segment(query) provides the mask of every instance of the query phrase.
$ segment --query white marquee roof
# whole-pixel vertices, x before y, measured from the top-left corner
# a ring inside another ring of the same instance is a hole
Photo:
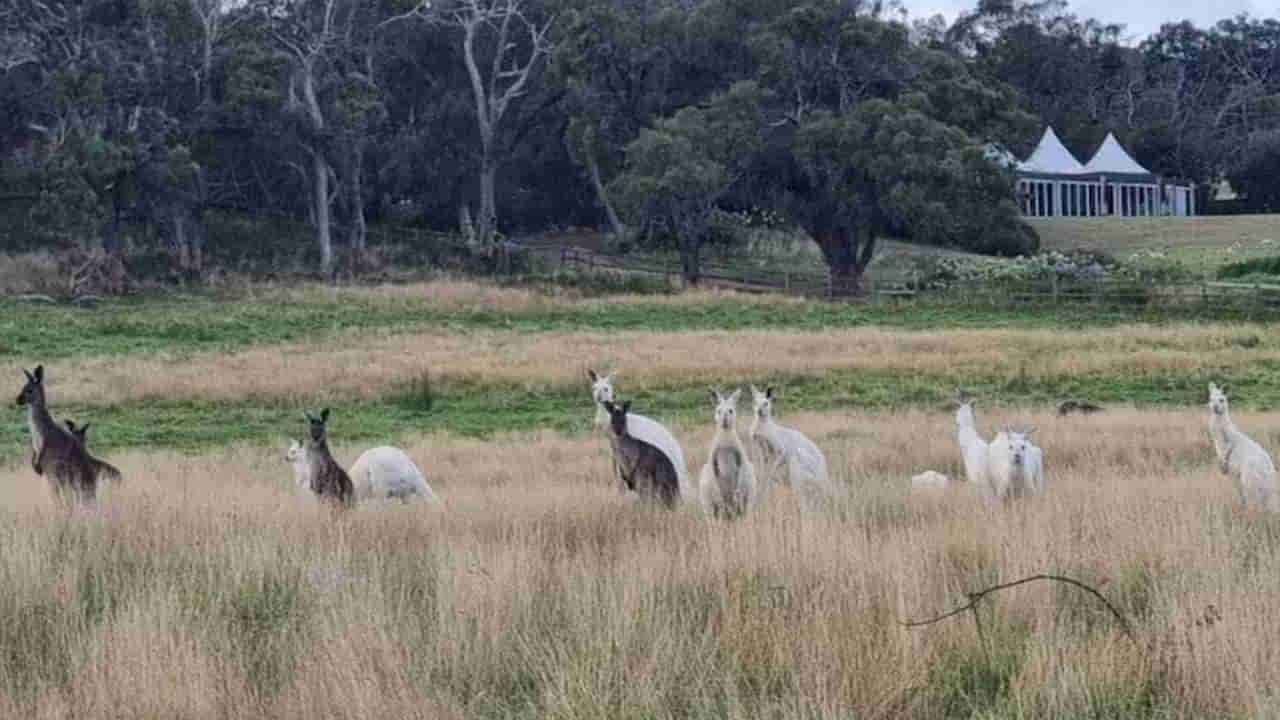
[[[1047,127],[1038,145],[1029,158],[1018,166],[1020,170],[1030,172],[1056,174],[1078,174],[1084,172],[1085,168],[1066,148],[1061,142],[1051,127]],[[1127,153],[1123,157],[1128,158]],[[1115,147],[1119,148],[1118,142]]]
[[[1113,134],[1109,132],[1100,146],[1093,156],[1083,168],[1087,172],[1142,174],[1151,174],[1149,170],[1137,163],[1124,149],[1115,138]]]

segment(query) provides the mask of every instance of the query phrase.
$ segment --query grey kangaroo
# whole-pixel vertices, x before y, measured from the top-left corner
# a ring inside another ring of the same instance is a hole
[[[119,471],[113,466],[90,455],[90,460],[94,463],[99,479],[106,478],[114,483],[122,482],[122,477]],[[64,419],[64,423],[71,434],[87,452],[87,432],[91,422],[78,426],[70,419]]]
[[[37,366],[32,372],[24,371],[27,381],[17,399],[17,405],[28,407],[28,420],[33,449],[31,464],[37,475],[46,475],[57,498],[64,499],[68,497],[91,503],[96,495],[97,483],[101,476],[118,481],[121,475],[116,468],[91,456],[79,438],[56,423],[48,411],[44,383],[43,366]]]
[[[316,418],[304,410],[304,415],[309,423],[309,433],[306,445],[306,452],[310,475],[310,488],[320,499],[332,502],[343,508],[350,507],[353,501],[354,490],[352,482],[348,474],[333,458],[328,447],[326,422],[329,416],[329,408],[324,408]]]
[[[630,400],[618,405],[606,400],[602,406],[610,415],[610,438],[619,474],[627,488],[645,497],[655,498],[666,507],[674,507],[679,496],[679,482],[674,465],[664,452],[653,445],[629,435],[627,431],[627,416],[630,406]]]

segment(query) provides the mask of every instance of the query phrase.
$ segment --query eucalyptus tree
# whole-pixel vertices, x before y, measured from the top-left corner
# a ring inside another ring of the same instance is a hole
[[[493,251],[498,227],[498,213],[495,188],[498,171],[510,152],[514,133],[512,116],[520,113],[521,102],[541,80],[553,48],[550,33],[554,20],[531,0],[424,0],[409,12],[385,22],[420,19],[428,30],[445,27],[460,40],[461,58],[471,90],[478,141],[478,207],[474,215],[465,204],[460,209],[461,224],[476,245],[485,250]]]

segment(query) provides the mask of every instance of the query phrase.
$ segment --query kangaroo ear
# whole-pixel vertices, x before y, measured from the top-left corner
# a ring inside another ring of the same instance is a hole
[[[33,373],[34,380],[38,383],[42,383],[43,379],[43,365],[37,365]]]
[[[588,368],[587,373],[589,380],[593,383],[597,382],[599,378],[596,372],[592,369]]]
[[[729,395],[728,400],[730,404],[737,405],[741,392],[741,388],[737,388]]]
[[[773,400],[775,395],[774,388],[770,386],[765,389],[765,395],[768,399]]]
[[[304,419],[309,422],[313,422],[315,421],[308,411],[304,409],[303,411]]]
[[[34,377],[30,372],[23,368],[23,372],[28,381],[33,383],[36,382]]]
[[[712,388],[710,391],[713,399],[717,405],[723,400],[718,390]]]
[[[76,427],[74,423],[71,419],[64,419],[64,423],[67,428],[73,435],[76,431]]]
[[[89,428],[91,423],[86,422],[86,423],[80,426],[79,431],[82,435],[86,434]]]
[[[329,416],[330,412],[329,408],[325,407],[327,408],[322,409],[320,415],[320,419],[321,423],[326,423]]]

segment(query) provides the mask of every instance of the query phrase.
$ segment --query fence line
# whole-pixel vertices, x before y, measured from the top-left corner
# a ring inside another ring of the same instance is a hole
[[[774,292],[796,295],[829,297],[831,293],[830,274],[798,271],[775,270],[703,262],[700,266],[700,281],[719,287],[731,288],[747,292]],[[683,275],[678,260],[666,261],[638,259],[600,253],[577,247],[569,246],[560,249],[560,262],[562,266],[589,271],[613,271],[663,276],[669,283]]]
[[[1280,285],[1272,285],[1209,281],[1154,281],[1123,279],[1107,279],[1076,281],[1053,277],[1029,280],[985,280],[955,281],[939,287],[918,287],[914,282],[883,283],[870,276],[865,280],[867,295],[880,300],[921,298],[935,302],[964,304],[1069,306],[1082,304],[1158,308],[1180,307],[1219,310],[1273,312],[1280,311]],[[753,292],[767,292],[815,297],[833,298],[829,273],[796,272],[708,264],[703,265],[701,277],[713,285]],[[682,273],[677,263],[638,259],[600,253],[577,247],[565,247],[560,250],[560,261],[563,266],[592,271],[610,271],[664,276],[670,282]]]

